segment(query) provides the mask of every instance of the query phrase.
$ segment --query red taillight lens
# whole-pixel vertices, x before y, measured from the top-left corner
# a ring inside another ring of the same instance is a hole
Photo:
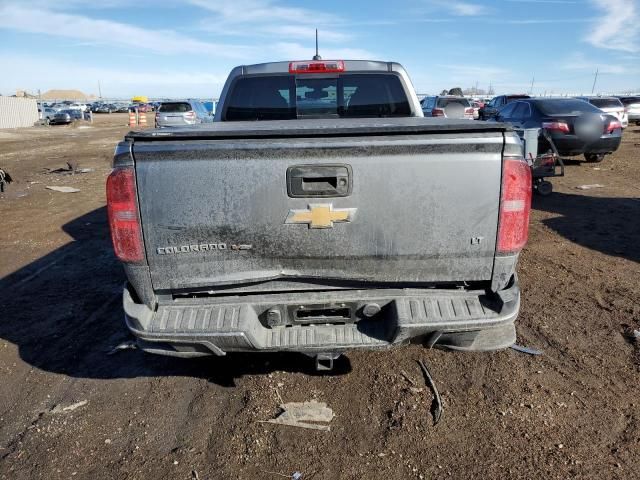
[[[565,133],[569,133],[570,130],[568,124],[564,122],[543,122],[541,127],[549,131],[555,131]]]
[[[503,165],[502,182],[497,247],[497,253],[502,254],[511,254],[518,253],[527,243],[532,190],[532,176],[530,166],[520,157],[505,157]]]
[[[312,61],[290,62],[289,67],[289,73],[299,74],[304,73],[322,73],[341,72],[345,71],[344,61],[340,60],[326,60],[321,61]]]
[[[136,199],[136,186],[133,167],[115,168],[107,179],[106,191],[108,216],[114,250],[118,259],[124,262],[140,262],[144,260],[144,252],[139,218]]]
[[[465,114],[473,114],[474,112],[474,108],[472,107],[468,108],[465,108]]]
[[[432,116],[436,117],[440,116],[444,117],[445,113],[444,114],[444,109],[438,108],[433,108],[432,112]]]
[[[606,128],[606,132],[609,133],[611,133],[617,129],[621,129],[622,127],[621,121],[613,120],[612,121],[611,120]]]
[[[184,112],[184,116],[188,118],[193,119],[197,116],[196,115],[195,111],[189,111],[185,113]]]

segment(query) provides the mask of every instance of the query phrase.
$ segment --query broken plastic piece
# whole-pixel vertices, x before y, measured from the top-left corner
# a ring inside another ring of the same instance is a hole
[[[79,189],[71,187],[65,186],[46,186],[46,189],[63,193],[75,193],[80,191]]]
[[[538,350],[528,347],[522,346],[517,344],[513,344],[512,346],[511,344],[511,348],[517,351],[531,355],[542,355],[543,353],[542,351]]]
[[[332,419],[334,415],[332,409],[328,407],[325,402],[310,401],[308,402],[292,402],[279,405],[283,411],[277,418],[260,422],[281,424],[298,427],[326,431],[330,431],[330,426],[307,422],[322,422],[329,423]]]

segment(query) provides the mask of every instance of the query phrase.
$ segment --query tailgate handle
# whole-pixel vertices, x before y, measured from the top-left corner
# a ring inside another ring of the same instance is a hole
[[[297,166],[289,167],[287,171],[287,187],[288,195],[293,198],[316,197],[342,197],[350,195],[352,186],[352,175],[351,166],[347,165],[301,165]]]

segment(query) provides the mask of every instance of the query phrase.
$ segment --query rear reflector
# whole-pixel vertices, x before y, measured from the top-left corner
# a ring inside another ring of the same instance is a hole
[[[345,71],[344,61],[340,60],[325,60],[321,61],[306,61],[290,62],[289,67],[289,73],[301,74],[302,73],[324,73],[341,72]]]
[[[555,131],[565,133],[569,133],[570,130],[568,124],[564,122],[543,122],[541,127],[549,131]]]
[[[113,245],[116,256],[120,261],[131,263],[144,261],[144,252],[139,218],[136,199],[136,186],[133,168],[128,167],[114,169],[108,177],[106,186],[108,217]]]
[[[432,112],[432,116],[436,117],[441,116],[443,117],[445,115],[444,110],[445,109],[437,108],[433,108]]]
[[[502,183],[497,246],[497,252],[504,255],[518,253],[527,243],[532,189],[532,176],[530,167],[522,157],[505,157],[503,165]]]

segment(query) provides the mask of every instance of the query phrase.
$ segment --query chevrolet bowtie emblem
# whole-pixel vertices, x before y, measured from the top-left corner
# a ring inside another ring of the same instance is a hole
[[[333,228],[333,223],[346,222],[352,222],[357,208],[333,208],[332,204],[310,204],[306,210],[294,209],[290,210],[284,224],[306,224],[311,228]]]

